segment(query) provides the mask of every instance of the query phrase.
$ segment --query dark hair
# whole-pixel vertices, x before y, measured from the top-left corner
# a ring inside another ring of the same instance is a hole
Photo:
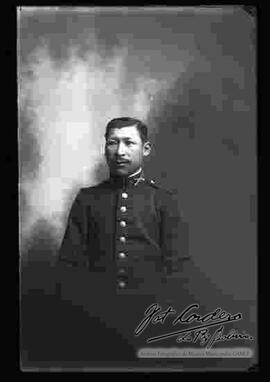
[[[125,117],[119,117],[121,118],[116,118],[111,120],[106,126],[105,139],[107,139],[108,135],[110,129],[116,128],[120,128],[129,126],[133,126],[135,125],[140,135],[142,142],[146,142],[148,138],[148,129],[146,125],[141,121],[135,118]]]

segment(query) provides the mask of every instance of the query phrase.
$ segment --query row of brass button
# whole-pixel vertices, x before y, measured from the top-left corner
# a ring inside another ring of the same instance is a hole
[[[118,286],[120,289],[124,289],[126,287],[127,283],[127,282],[123,280],[119,280],[121,281],[118,281]],[[124,259],[127,257],[126,253],[122,252],[121,251],[118,255],[118,256],[120,259]],[[118,271],[119,274],[125,274],[126,272],[124,268],[120,268]],[[126,241],[125,235],[120,237],[120,242],[123,243],[127,242]],[[126,222],[123,220],[120,221],[120,226],[124,228],[125,226],[126,228]],[[126,212],[127,209],[126,206],[121,206],[120,209],[121,212]],[[122,193],[122,198],[125,199],[129,198],[128,197],[128,194],[125,192]]]

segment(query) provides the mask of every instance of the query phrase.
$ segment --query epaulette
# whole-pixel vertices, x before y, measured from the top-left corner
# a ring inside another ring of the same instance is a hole
[[[147,179],[146,182],[148,184],[152,187],[156,189],[159,189],[164,191],[172,195],[173,193],[173,191],[169,189],[168,189],[162,185],[161,184],[157,184],[156,181],[155,181],[151,179]]]
[[[151,186],[157,189],[161,188],[159,187],[161,186],[157,185],[155,181],[151,179],[147,179],[146,182]]]

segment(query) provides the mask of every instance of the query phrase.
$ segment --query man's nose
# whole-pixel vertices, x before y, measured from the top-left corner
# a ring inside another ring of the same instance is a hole
[[[125,154],[125,146],[123,142],[119,142],[117,149],[117,153],[118,155],[122,155]]]

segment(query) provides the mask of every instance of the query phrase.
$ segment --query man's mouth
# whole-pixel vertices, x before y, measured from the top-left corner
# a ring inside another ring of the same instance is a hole
[[[129,162],[129,161],[120,160],[122,161],[118,160],[120,161],[116,160],[118,161],[114,162],[118,165],[122,165],[130,163]]]

